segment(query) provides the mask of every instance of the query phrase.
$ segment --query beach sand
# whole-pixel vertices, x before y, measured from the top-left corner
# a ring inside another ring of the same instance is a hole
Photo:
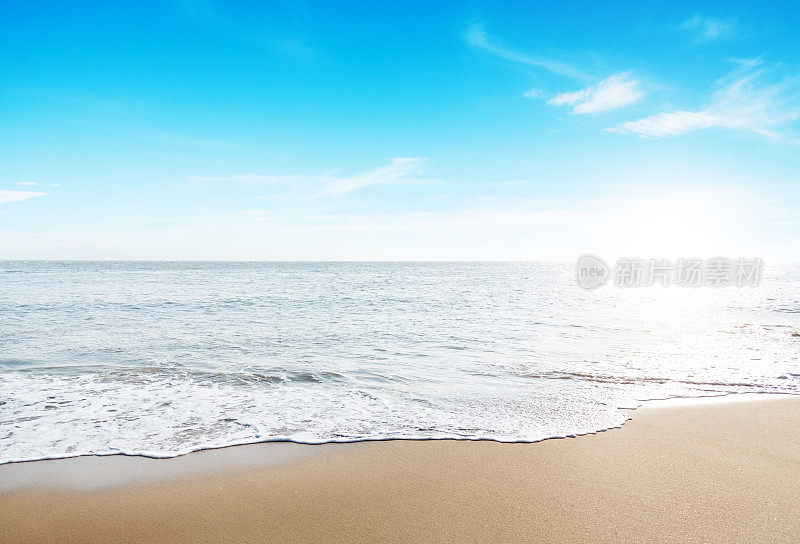
[[[86,486],[67,485],[59,478],[32,480],[0,495],[0,542],[52,543],[83,542],[179,543],[186,542],[609,542],[800,542],[800,398],[779,399],[672,406],[646,406],[633,412],[633,420],[618,429],[587,436],[525,444],[460,441],[390,441],[326,447],[323,454],[286,456],[278,461],[235,461],[237,447],[218,450],[202,470],[144,470],[150,477],[102,487],[91,480],[108,481],[108,468],[85,473]],[[36,463],[49,463],[51,473],[85,470],[100,458],[87,458],[1,466],[0,479],[14,474],[48,474]],[[135,474],[138,466],[181,463],[116,457],[113,462]],[[252,451],[277,445],[246,446]],[[199,459],[202,453],[184,457]]]

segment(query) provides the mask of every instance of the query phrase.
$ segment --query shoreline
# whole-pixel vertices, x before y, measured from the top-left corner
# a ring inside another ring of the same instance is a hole
[[[72,456],[17,460],[0,463],[0,495],[21,490],[39,488],[58,490],[94,490],[220,473],[265,468],[344,451],[351,447],[378,442],[408,441],[413,442],[441,441],[490,442],[505,444],[536,444],[547,441],[588,436],[619,429],[630,422],[637,411],[646,408],[685,406],[699,406],[718,403],[747,402],[796,397],[800,396],[785,393],[747,392],[685,397],[671,397],[638,401],[638,406],[616,408],[630,417],[620,425],[582,434],[549,437],[536,441],[508,441],[483,438],[370,438],[333,442],[302,442],[286,439],[257,441],[202,448],[174,456],[160,456],[130,453],[77,454]]]
[[[248,542],[253,541],[428,542],[639,542],[658,541],[681,542],[796,542],[800,535],[800,397],[785,395],[753,402],[720,402],[718,397],[684,406],[642,406],[622,428],[577,437],[529,443],[453,440],[401,440],[332,444],[318,455],[287,457],[266,466],[267,452],[250,464],[234,461],[231,451],[246,448],[262,449],[272,443],[222,448],[217,470],[181,474],[173,472],[164,478],[102,488],[24,487],[0,495],[0,542]],[[64,473],[68,459],[3,465],[12,468],[40,463],[58,463]],[[142,459],[165,466],[171,459]],[[199,458],[203,451],[173,459]],[[85,457],[89,465],[101,457]]]

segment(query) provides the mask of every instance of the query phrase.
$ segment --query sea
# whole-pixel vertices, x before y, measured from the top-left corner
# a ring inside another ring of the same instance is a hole
[[[0,463],[93,454],[122,454],[169,458],[200,449],[266,441],[316,443],[395,439],[457,439],[526,442],[591,433],[620,426],[630,417],[627,411],[650,399],[746,393],[800,393],[800,264],[767,264],[760,287],[689,288],[671,287],[580,289],[571,263],[521,262],[36,262],[0,261]]]

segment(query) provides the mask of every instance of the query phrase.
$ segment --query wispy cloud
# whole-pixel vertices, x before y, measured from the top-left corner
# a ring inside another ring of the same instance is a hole
[[[483,25],[479,23],[474,23],[469,26],[465,35],[465,41],[472,46],[490,53],[502,59],[543,69],[556,74],[579,80],[590,80],[590,76],[566,63],[540,56],[520,52],[495,43],[487,34]]]
[[[730,38],[734,36],[736,32],[737,26],[736,20],[732,19],[718,19],[709,17],[705,17],[695,14],[680,26],[682,30],[690,32],[694,34],[694,40],[696,44],[703,43],[707,43],[712,41]]]
[[[40,185],[36,182],[21,182],[17,184],[21,186],[37,186]]]
[[[196,176],[187,178],[192,181],[206,181],[217,182],[221,181],[262,183],[269,184],[283,184],[291,186],[310,188],[312,197],[333,196],[342,195],[371,186],[380,185],[426,185],[438,183],[440,180],[419,177],[424,168],[424,159],[412,157],[410,158],[392,158],[388,165],[376,168],[363,173],[350,176],[337,176],[330,174],[311,175],[307,174],[272,175],[256,174],[240,174],[224,176]]]
[[[423,160],[419,158],[393,158],[389,165],[374,169],[364,174],[347,178],[341,178],[331,181],[323,192],[324,194],[337,195],[348,193],[368,186],[392,184],[428,184],[434,182],[434,180],[425,179],[413,177],[413,174],[422,173]]]
[[[641,90],[639,81],[632,79],[626,72],[608,77],[595,85],[591,85],[579,91],[558,94],[547,103],[557,106],[572,106],[572,113],[579,114],[590,114],[612,110],[635,103],[642,99],[645,93]]]
[[[44,196],[48,193],[42,192],[23,191],[7,190],[0,190],[0,203],[18,202],[38,197]]]
[[[537,88],[533,88],[528,91],[527,91],[522,95],[526,98],[533,99],[542,97],[544,93],[539,89]]]
[[[638,102],[645,95],[640,86],[640,82],[630,77],[629,73],[618,73],[581,90],[559,94],[547,101],[553,106],[572,106],[572,113],[581,114],[589,114],[612,110]],[[465,41],[470,45],[506,60],[543,69],[553,73],[584,82],[595,80],[596,78],[566,63],[545,57],[521,52],[501,45],[490,38],[482,24],[474,23],[469,26],[465,35]],[[542,89],[533,88],[522,95],[530,99],[543,98],[547,95]]]
[[[717,117],[706,111],[677,111],[662,113],[634,121],[628,121],[618,126],[606,129],[607,131],[624,134],[637,134],[642,136],[657,137],[673,136],[700,129],[724,126],[728,124],[724,119]]]
[[[800,116],[800,109],[788,82],[769,84],[763,83],[766,72],[759,70],[745,75],[738,74],[732,81],[723,84],[722,88],[713,93],[710,102],[703,108],[696,111],[678,111],[661,113],[606,129],[611,132],[637,135],[655,138],[678,135],[701,129],[716,128],[747,131],[778,140],[783,138],[777,130],[779,126],[795,120]]]

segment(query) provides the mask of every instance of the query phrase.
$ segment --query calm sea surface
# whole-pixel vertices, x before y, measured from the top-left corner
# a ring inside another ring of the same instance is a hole
[[[0,262],[0,462],[114,452],[167,457],[206,447],[278,439],[313,442],[395,438],[454,438],[526,441],[591,432],[620,425],[627,417],[618,407],[629,407],[644,399],[738,392],[800,392],[800,265],[767,266],[761,288],[688,289],[671,288],[621,289],[609,286],[589,293],[575,286],[572,265],[544,263],[256,263]]]

